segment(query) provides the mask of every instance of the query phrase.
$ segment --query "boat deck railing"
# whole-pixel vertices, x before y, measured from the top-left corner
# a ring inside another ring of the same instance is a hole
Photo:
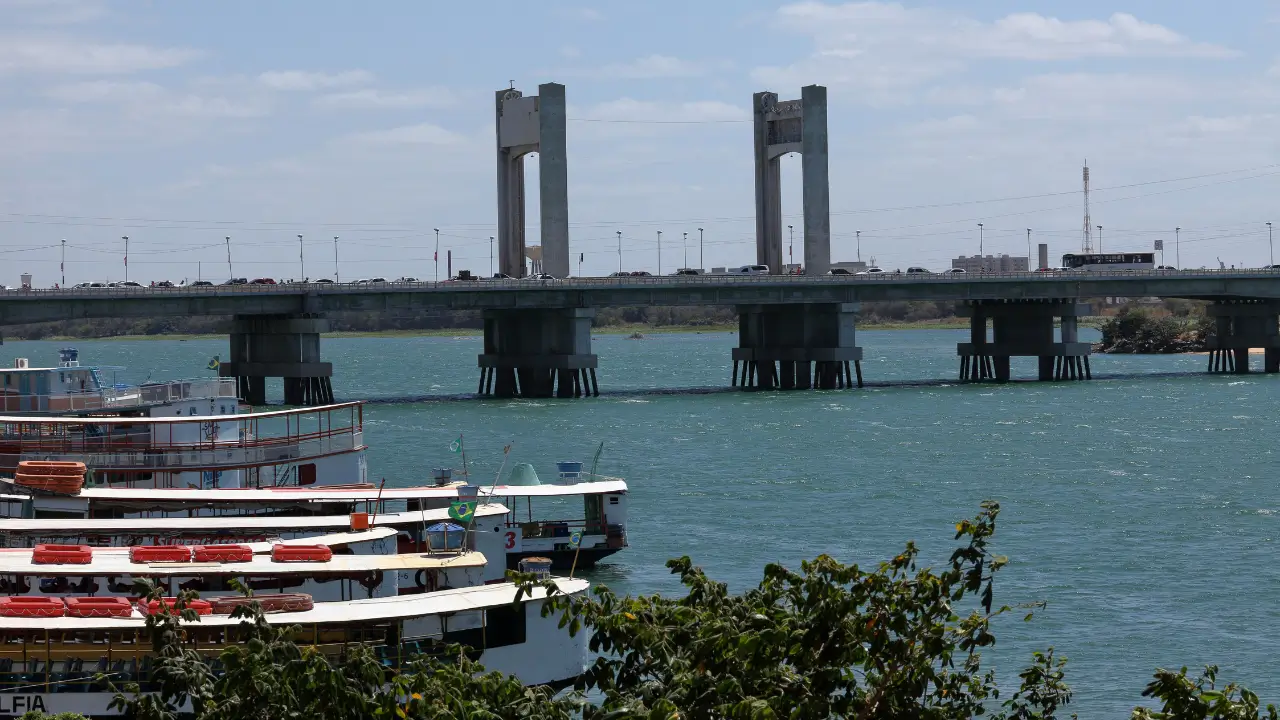
[[[15,459],[0,447],[0,467],[15,466],[18,460],[80,461],[95,469],[181,470],[289,463],[363,448],[363,433],[355,428],[348,427],[315,434],[309,437],[273,438],[265,442],[232,439],[210,443],[113,447],[107,442],[101,448],[88,443],[81,447],[66,447],[64,443],[23,442]]]

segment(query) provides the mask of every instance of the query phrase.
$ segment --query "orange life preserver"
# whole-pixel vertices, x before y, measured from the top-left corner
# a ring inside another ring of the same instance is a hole
[[[161,562],[190,562],[192,558],[192,552],[190,546],[180,545],[141,545],[130,547],[129,555],[131,562],[138,563]]]
[[[192,548],[192,554],[195,562],[218,562],[225,563],[252,562],[254,554],[252,548],[246,545],[228,544],[226,545],[197,545]]]
[[[90,564],[92,560],[92,551],[89,545],[71,545],[37,544],[33,550],[33,562],[43,564]]]
[[[131,617],[133,607],[128,598],[116,596],[109,596],[105,597],[65,597],[66,615],[77,617]]]
[[[291,545],[277,544],[272,546],[272,560],[276,562],[326,562],[332,559],[333,554],[331,548],[325,545]]]
[[[0,616],[15,617],[60,617],[66,614],[66,605],[61,597],[39,596],[0,597]]]
[[[152,600],[145,604],[139,603],[139,609],[145,614],[156,614],[162,612],[162,606],[173,611],[173,606],[176,602],[176,598],[170,597],[166,597],[161,600]],[[193,610],[199,615],[208,615],[212,614],[212,606],[209,601],[198,599],[188,600],[187,607]]]

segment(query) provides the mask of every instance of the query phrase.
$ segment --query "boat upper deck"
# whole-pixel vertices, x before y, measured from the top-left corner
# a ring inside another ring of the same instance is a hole
[[[181,503],[195,505],[234,503],[272,504],[310,502],[368,502],[380,500],[414,500],[428,498],[449,499],[457,497],[459,484],[440,486],[424,486],[379,489],[373,485],[356,487],[298,487],[226,489],[162,489],[101,487],[85,488],[74,496],[96,502],[100,501]],[[626,493],[628,489],[625,480],[611,479],[565,485],[512,486],[507,485],[481,486],[478,494],[488,497],[544,497]]]
[[[279,625],[319,625],[375,623],[511,606],[519,590],[513,583],[499,583],[490,585],[380,598],[316,603],[310,611],[265,614],[266,622]],[[135,610],[133,616],[127,618],[33,617],[0,617],[0,631],[54,631],[129,630],[145,628],[145,616]],[[555,583],[560,593],[568,595],[582,593],[590,584],[582,579],[555,578]],[[198,625],[209,627],[237,626],[243,623],[241,619],[218,615],[206,615],[198,619]],[[524,597],[536,601],[546,597],[547,591],[540,586]]]
[[[351,519],[350,515],[289,515],[285,516],[217,516],[134,518],[93,518],[77,519],[71,524],[65,519],[5,519],[0,525],[0,533],[29,533],[47,535],[80,536],[102,533],[127,533],[131,534],[170,533],[198,534],[210,532],[237,531],[267,531],[328,530],[350,527]],[[449,521],[448,508],[380,513],[368,519],[373,527],[392,528],[408,525]],[[491,503],[477,506],[474,513],[476,517],[502,516],[510,512],[504,505]],[[310,538],[309,542],[329,543],[322,538]]]

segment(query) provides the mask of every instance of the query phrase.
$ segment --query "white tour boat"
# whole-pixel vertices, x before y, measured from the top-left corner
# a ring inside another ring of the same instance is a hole
[[[16,484],[0,482],[0,511],[8,510],[9,518],[87,520],[86,532],[96,527],[90,523],[113,518],[131,520],[129,527],[146,537],[148,520],[180,518],[254,518],[289,515],[310,520],[329,515],[329,520],[317,520],[316,528],[359,511],[401,530],[403,550],[412,551],[412,542],[420,542],[413,529],[422,527],[422,520],[445,521],[448,504],[457,500],[462,484],[402,488],[348,487],[185,489],[91,487],[66,496],[34,491]],[[584,569],[627,546],[627,483],[620,479],[598,479],[580,483],[530,486],[501,485],[476,488],[482,501],[502,501],[506,512],[500,517],[490,511],[478,512],[473,524],[477,540],[487,548],[497,535],[509,569],[516,569],[521,559],[532,556],[549,557],[555,569],[568,569],[574,564]],[[206,537],[212,525],[190,523],[183,528],[163,525],[171,542]],[[26,546],[30,541],[14,542],[12,538],[24,525],[0,523],[5,543]],[[570,516],[535,514],[534,503],[557,503],[558,509]],[[582,533],[579,548],[570,542],[574,532]],[[572,506],[575,499],[582,504],[581,517]],[[25,526],[45,532],[48,524]],[[293,532],[305,533],[307,529],[293,525]],[[124,530],[123,523],[112,530]]]
[[[474,647],[486,668],[511,674],[530,685],[563,685],[580,675],[587,665],[587,632],[571,637],[556,615],[541,617],[545,591],[538,587],[522,606],[513,605],[518,591],[510,582],[427,593],[321,603],[288,607],[265,616],[270,624],[296,626],[295,640],[336,658],[354,642],[371,646],[390,674],[414,655],[433,652],[449,642]],[[56,598],[44,600],[46,616],[16,616],[0,602],[0,704],[0,717],[16,717],[30,711],[52,714],[70,712],[93,716],[112,716],[108,706],[113,696],[95,677],[102,672],[118,684],[137,681],[144,692],[157,689],[150,678],[151,650],[145,627],[144,605],[112,607],[113,601],[103,600],[89,605],[64,599],[61,612]],[[241,621],[222,614],[235,605],[211,603],[197,622],[185,624],[184,643],[214,661],[224,648],[241,640]],[[561,594],[579,595],[589,587],[584,580],[556,579]],[[91,616],[68,616],[75,612]]]

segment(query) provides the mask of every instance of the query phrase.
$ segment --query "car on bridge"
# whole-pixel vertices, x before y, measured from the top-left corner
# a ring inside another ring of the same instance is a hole
[[[855,274],[844,268],[832,268],[826,274],[830,275],[849,276]]]
[[[198,280],[190,284],[194,287],[209,287],[213,286],[213,283],[209,281]]]
[[[245,278],[232,278],[227,281],[221,284],[228,286],[239,285],[243,285],[248,284],[248,280]]]
[[[313,284],[333,284],[335,281],[331,279],[325,278],[320,278],[309,281]]]
[[[257,278],[251,281],[249,284],[258,285],[273,285],[277,284],[275,280],[271,278]]]
[[[873,275],[884,274],[885,272],[881,267],[871,266],[867,270],[856,273],[858,275]]]
[[[768,275],[770,270],[768,265],[758,264],[756,265],[745,265],[730,269],[726,272],[729,274],[746,275]]]
[[[918,267],[908,267],[906,272],[909,274],[932,274],[931,271],[925,268],[916,266]]]
[[[950,268],[942,272],[952,274],[965,274],[968,272],[962,268]]]
[[[537,280],[541,281],[556,280],[557,278],[547,273],[534,273],[523,278],[523,280]]]

